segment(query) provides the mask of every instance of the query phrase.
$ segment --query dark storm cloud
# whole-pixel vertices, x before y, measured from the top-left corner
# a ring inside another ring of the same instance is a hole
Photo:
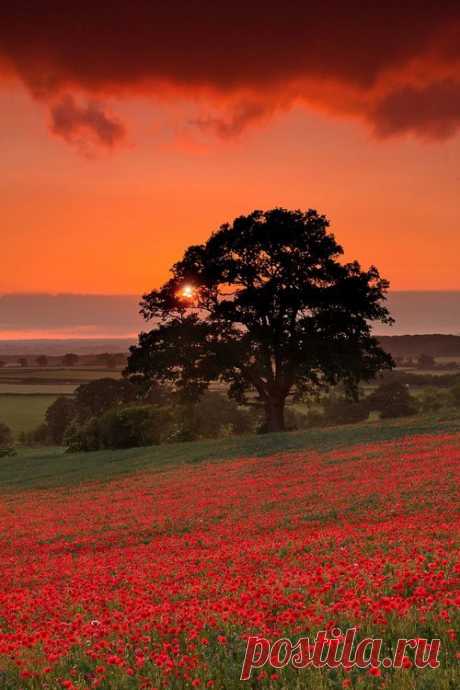
[[[460,121],[460,81],[447,80],[431,83],[421,88],[406,86],[392,92],[380,102],[373,115],[376,131],[380,136],[388,136],[399,133],[414,131],[429,138],[446,138],[455,133]]]
[[[247,123],[256,123],[262,113],[271,113],[298,102],[335,113],[363,118],[381,135],[410,131],[425,137],[443,138],[454,132],[460,123],[458,107],[449,107],[450,95],[457,104],[460,75],[460,6],[458,0],[389,2],[382,3],[335,0],[328,2],[246,2],[218,3],[207,0],[185,0],[96,3],[83,0],[75,4],[46,0],[40,3],[12,0],[3,8],[0,29],[0,62],[5,76],[18,75],[38,98],[49,99],[76,89],[90,98],[126,94],[177,95],[226,104],[227,117],[205,116],[197,121],[199,126],[214,129],[224,137],[239,133]],[[92,123],[90,127],[97,133],[101,130]],[[251,103],[249,112],[241,104]]]

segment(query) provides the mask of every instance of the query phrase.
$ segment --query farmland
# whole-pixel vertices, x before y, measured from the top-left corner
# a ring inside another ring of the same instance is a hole
[[[17,366],[0,368],[0,420],[9,425],[16,437],[22,432],[30,432],[41,424],[44,420],[46,410],[58,396],[72,394],[78,385],[97,379],[106,377],[117,378],[121,375],[120,369],[104,369],[100,367],[71,368],[57,367],[40,368],[36,367],[22,367]]]
[[[18,365],[17,358],[5,358],[8,366],[0,367],[0,422],[6,423],[12,430],[17,440],[22,432],[29,433],[38,427],[44,420],[46,409],[59,396],[71,396],[78,385],[103,378],[119,378],[123,375],[121,365],[109,368],[97,364],[96,356],[84,355],[79,366],[69,367],[63,366],[57,357],[55,363],[44,367],[34,366],[23,367]],[[460,371],[456,369],[437,369],[420,371],[413,368],[399,367],[394,371],[400,375],[407,375],[410,381],[407,385],[412,395],[419,400],[438,383],[441,391],[445,380],[451,386],[460,380]],[[308,406],[303,403],[297,403],[291,408],[301,413],[308,413],[309,409],[321,409],[315,404]],[[362,393],[368,395],[374,391],[377,386],[377,381],[362,385]],[[456,361],[454,357],[440,357],[436,359],[436,366],[443,366]],[[226,384],[214,383],[211,388],[222,393],[226,391]]]
[[[460,685],[455,658],[459,618],[458,507],[460,428],[458,419],[423,418],[309,432],[246,437],[218,441],[65,456],[60,449],[29,450],[1,461],[0,485],[2,494],[1,529],[0,658],[5,687],[13,689],[103,688],[107,689],[270,688],[289,689],[370,688],[452,690]],[[238,682],[247,636],[252,633],[270,638],[312,636],[317,630],[358,626],[359,636],[381,637],[389,655],[399,637],[441,638],[440,668],[415,670],[410,651],[402,669],[258,669],[247,683]]]

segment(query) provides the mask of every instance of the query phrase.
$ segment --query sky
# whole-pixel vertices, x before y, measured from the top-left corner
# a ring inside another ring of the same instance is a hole
[[[315,208],[326,215],[349,260],[357,258],[364,266],[375,264],[394,290],[460,290],[460,246],[458,194],[460,179],[460,9],[458,1],[365,3],[253,2],[216,3],[205,0],[122,3],[64,3],[51,0],[35,3],[16,0],[3,7],[0,28],[0,193],[1,217],[0,294],[23,293],[138,295],[160,285],[189,244],[202,242],[223,223],[259,207]]]

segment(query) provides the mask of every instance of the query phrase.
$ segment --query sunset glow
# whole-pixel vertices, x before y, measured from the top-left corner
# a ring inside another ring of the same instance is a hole
[[[167,4],[152,21],[153,5],[141,1],[132,15],[122,6],[110,18],[93,6],[89,25],[83,7],[59,15],[55,22],[48,22],[46,8],[28,8],[27,22],[19,21],[13,4],[5,12],[0,31],[1,184],[2,234],[0,292],[142,293],[160,285],[188,245],[203,241],[223,223],[259,207],[316,208],[327,216],[348,257],[359,259],[364,266],[375,262],[395,289],[460,289],[458,258],[460,251],[458,199],[460,144],[460,57],[455,31],[460,19],[454,5],[407,3],[396,10],[390,3],[363,15],[342,3],[329,3],[327,7],[260,8],[257,3],[209,12],[199,5],[182,27],[177,23],[178,3]],[[122,57],[119,48],[121,37],[126,47]],[[100,32],[107,37],[101,52]],[[314,41],[308,27],[315,24]],[[235,46],[228,36],[238,36]]]
[[[181,297],[187,300],[191,300],[194,298],[195,294],[195,288],[190,284],[185,284],[181,289],[179,293]]]
[[[460,630],[458,483],[460,471],[460,0],[408,0],[404,2],[232,0],[119,1],[5,0],[0,22],[0,549],[0,690],[340,690],[454,690],[459,658],[456,630]]]

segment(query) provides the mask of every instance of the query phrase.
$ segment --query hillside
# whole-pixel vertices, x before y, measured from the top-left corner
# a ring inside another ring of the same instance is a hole
[[[57,451],[2,459],[0,530],[6,537],[0,544],[0,666],[8,690],[87,690],[94,687],[110,690],[212,688],[226,690],[248,687],[275,690],[335,690],[352,686],[363,690],[425,688],[455,690],[460,680],[455,659],[455,629],[460,623],[457,551],[459,541],[460,431],[458,421],[430,420],[322,431],[315,434],[285,434],[220,442],[73,456]],[[381,638],[381,657],[396,665],[330,668],[261,666],[252,655],[244,667],[252,680],[240,683],[247,637],[253,633],[268,640],[313,638],[318,630],[347,629],[357,625],[359,637]],[[393,655],[397,639],[440,638],[439,668],[417,669],[410,648],[399,660]]]
[[[460,418],[457,414],[447,415],[418,416],[396,420],[385,420],[328,428],[319,428],[295,432],[230,437],[225,439],[169,444],[144,448],[84,453],[67,453],[61,448],[21,448],[17,456],[0,458],[0,492],[67,486],[96,481],[111,481],[120,477],[143,471],[158,471],[191,464],[197,464],[209,461],[222,461],[242,457],[262,457],[282,452],[294,452],[299,450],[325,452],[364,443],[376,443],[425,434],[429,435],[460,432]]]

